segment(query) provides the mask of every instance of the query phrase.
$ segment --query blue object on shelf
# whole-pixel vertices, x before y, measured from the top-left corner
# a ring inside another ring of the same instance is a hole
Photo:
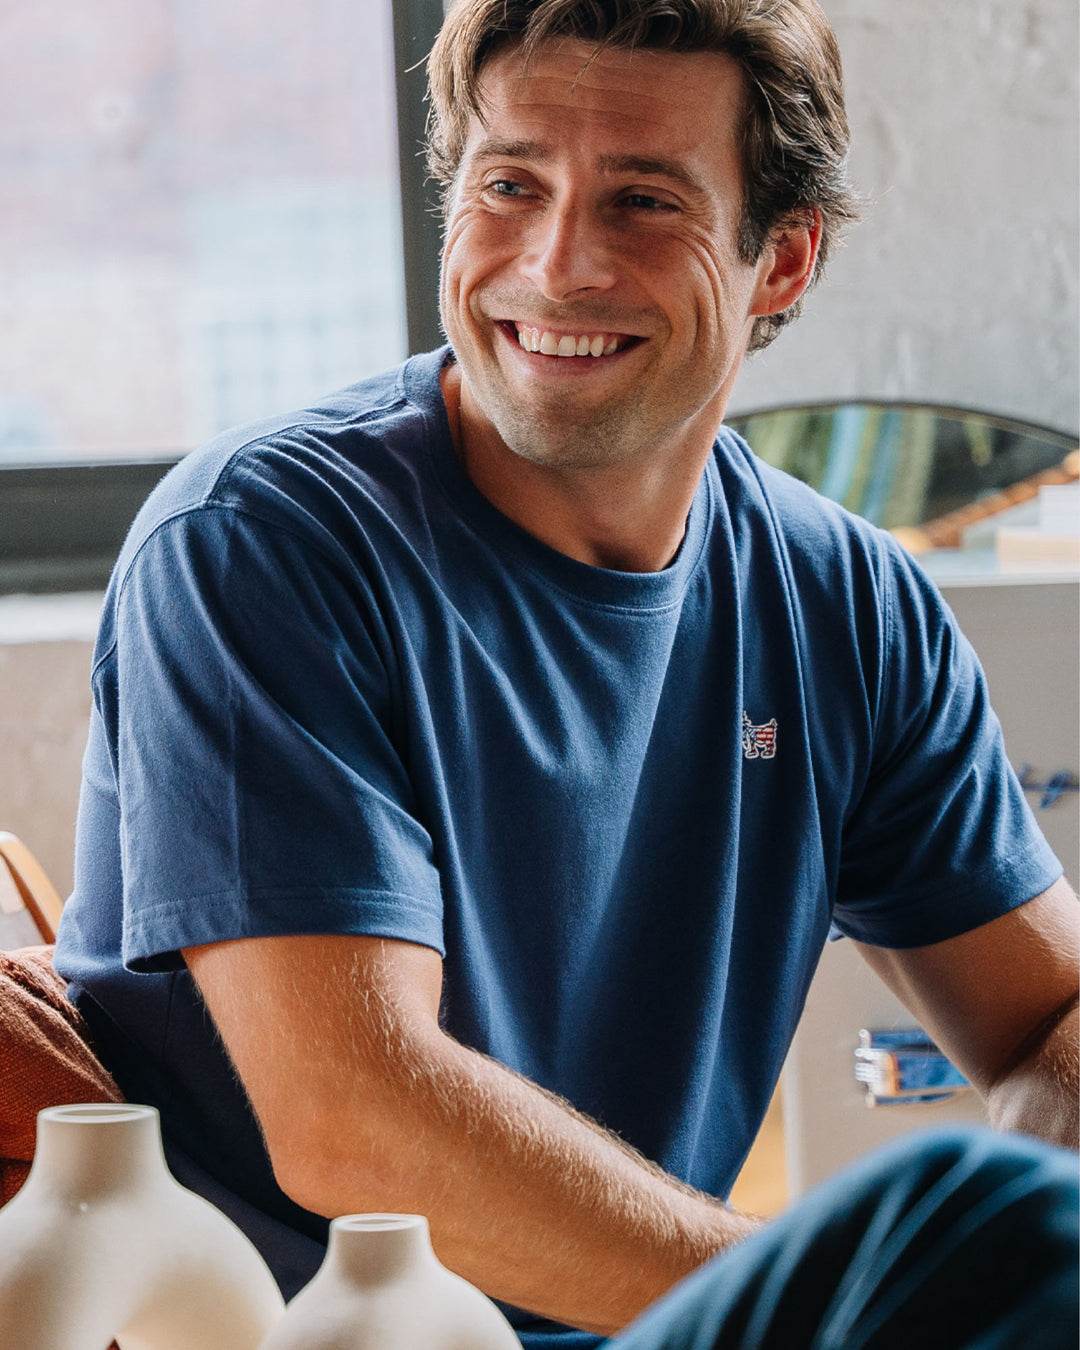
[[[946,1057],[927,1034],[918,1027],[899,1030],[860,1030],[860,1045],[855,1052],[855,1078],[866,1087],[867,1106],[923,1104],[949,1100],[971,1087],[969,1081]]]

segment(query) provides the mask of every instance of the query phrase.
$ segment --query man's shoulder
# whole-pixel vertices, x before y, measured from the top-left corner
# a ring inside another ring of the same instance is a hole
[[[171,522],[211,516],[237,516],[299,533],[332,533],[336,513],[347,512],[353,517],[396,495],[415,490],[426,442],[438,433],[438,353],[432,353],[339,389],[309,406],[226,430],[184,458],[164,478],[141,509],[121,553],[117,571],[122,575],[148,539]]]
[[[768,531],[781,551],[793,561],[802,576],[834,573],[838,562],[861,565],[876,572],[891,566],[900,549],[889,533],[823,495],[803,481],[761,459],[738,433],[724,426],[717,440],[715,455],[724,495],[734,516]]]

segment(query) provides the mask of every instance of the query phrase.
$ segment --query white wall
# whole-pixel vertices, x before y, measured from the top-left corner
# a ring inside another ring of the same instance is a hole
[[[873,396],[974,406],[1075,432],[1078,428],[1077,253],[1077,7],[1074,0],[821,0],[842,43],[852,135],[851,176],[874,201],[796,325],[743,369],[731,412],[800,401]]]
[[[74,831],[82,759],[90,710],[90,676],[93,642],[102,597],[90,594],[73,596],[0,597],[0,829],[17,834],[35,855],[63,898],[71,891]]]

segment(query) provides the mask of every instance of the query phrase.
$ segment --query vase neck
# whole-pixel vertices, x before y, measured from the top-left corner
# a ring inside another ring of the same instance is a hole
[[[50,1190],[81,1198],[98,1197],[107,1193],[158,1186],[171,1180],[164,1159],[157,1111],[150,1107],[107,1104],[53,1107],[39,1113],[35,1157],[27,1184],[46,1185]]]
[[[351,1216],[335,1219],[331,1225],[327,1261],[356,1284],[379,1284],[399,1279],[427,1265],[437,1265],[426,1218],[416,1215],[373,1214]]]

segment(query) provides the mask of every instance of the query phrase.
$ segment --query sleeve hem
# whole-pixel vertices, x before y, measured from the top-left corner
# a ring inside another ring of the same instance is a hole
[[[865,944],[897,949],[925,946],[953,938],[1003,916],[1039,895],[1063,875],[1063,867],[1046,842],[1040,839],[1015,859],[1009,859],[988,874],[984,871],[958,891],[943,894],[941,890],[915,898],[896,896],[878,900],[889,904],[893,918],[881,923],[874,915],[847,913],[838,904],[833,916],[834,932]]]
[[[212,908],[194,912],[189,901],[162,902],[124,925],[123,966],[136,974],[182,969],[181,948],[256,937],[334,934],[387,937],[429,946],[445,957],[441,904],[425,903],[405,894],[383,891],[341,890],[281,890],[240,895],[222,895]]]

